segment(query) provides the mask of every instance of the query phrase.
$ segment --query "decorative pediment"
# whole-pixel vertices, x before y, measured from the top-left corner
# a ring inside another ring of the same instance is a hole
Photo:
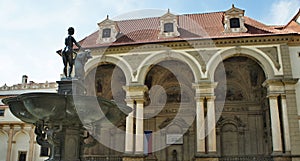
[[[224,17],[224,22],[223,20],[224,26],[224,32],[226,33],[247,32],[247,29],[244,24],[245,20],[244,17],[244,13],[245,11],[235,7],[232,4],[232,8],[226,11],[225,10]]]
[[[170,12],[169,8],[168,11],[168,12],[162,16],[160,18],[160,24],[159,29],[160,27],[160,32],[158,36],[159,38],[163,38],[176,37],[180,35],[180,33],[178,31],[178,17]]]
[[[235,15],[233,16],[240,14],[244,15],[244,13],[245,11],[238,8],[235,8],[233,4],[232,7],[232,8],[226,11],[225,10],[225,15]]]
[[[118,27],[115,21],[110,20],[108,16],[107,17],[103,22],[98,23],[99,29],[99,33],[97,41],[97,43],[111,43],[117,40],[116,39],[116,38],[119,31]]]

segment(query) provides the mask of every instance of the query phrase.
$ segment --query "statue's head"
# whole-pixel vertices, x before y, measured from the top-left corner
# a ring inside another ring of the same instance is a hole
[[[86,53],[86,58],[88,59],[92,58],[91,51],[90,49],[87,49],[83,51]]]
[[[73,27],[69,27],[68,29],[68,33],[69,35],[73,35],[75,31]]]

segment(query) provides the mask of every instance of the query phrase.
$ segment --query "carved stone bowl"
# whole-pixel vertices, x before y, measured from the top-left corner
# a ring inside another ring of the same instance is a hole
[[[114,124],[117,124],[123,119],[132,111],[130,107],[123,105],[118,104],[113,101],[108,100],[101,97],[90,96],[74,95],[63,95],[55,93],[25,93],[27,94],[22,94],[16,97],[12,97],[3,99],[3,103],[9,106],[10,109],[15,116],[25,122],[33,124],[39,121],[43,121],[44,123],[59,124],[67,125],[76,124],[87,124],[95,122],[104,121],[109,121]]]

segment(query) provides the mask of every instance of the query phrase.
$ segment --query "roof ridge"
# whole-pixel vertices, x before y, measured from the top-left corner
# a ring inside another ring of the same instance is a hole
[[[153,17],[136,18],[129,19],[119,20],[114,20],[112,21],[118,22],[133,21],[142,20],[153,19],[157,19],[161,17],[158,16],[155,16]],[[226,11],[215,11],[217,12],[213,12],[197,13],[188,13],[175,15],[177,16],[181,16],[196,15],[202,15],[211,14],[222,13],[222,14]]]
[[[181,14],[184,15],[199,15],[212,14],[220,13],[224,13],[226,11],[217,11],[215,12],[211,12],[197,13],[193,13]]]

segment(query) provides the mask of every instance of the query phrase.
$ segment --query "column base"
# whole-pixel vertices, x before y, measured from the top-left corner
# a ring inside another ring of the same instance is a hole
[[[148,154],[150,155],[146,156],[145,160],[148,161],[157,161],[157,159],[155,155],[153,154]]]
[[[122,161],[144,161],[145,159],[146,158],[142,155],[127,155],[122,157]]]
[[[195,156],[195,157],[194,161],[219,161],[219,155],[218,157],[217,153],[207,153],[209,154],[205,153],[197,152]]]
[[[195,158],[194,161],[219,161],[219,158]]]
[[[273,160],[276,161],[292,161],[291,157],[273,157]]]

